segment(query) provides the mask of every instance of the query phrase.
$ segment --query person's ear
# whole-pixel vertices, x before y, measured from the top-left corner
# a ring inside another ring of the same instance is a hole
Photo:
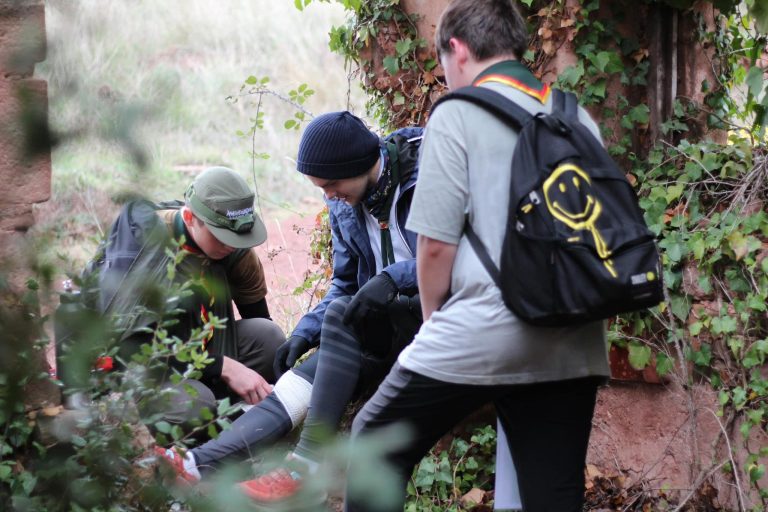
[[[194,216],[190,209],[188,207],[184,206],[181,210],[182,219],[184,223],[187,227],[191,226],[193,222]]]
[[[459,68],[463,68],[467,61],[470,55],[469,50],[466,44],[462,41],[455,37],[449,39],[449,44],[455,60]]]

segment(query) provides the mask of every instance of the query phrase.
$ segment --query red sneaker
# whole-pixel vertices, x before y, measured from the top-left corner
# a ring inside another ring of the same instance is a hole
[[[255,501],[265,503],[270,503],[285,500],[293,497],[297,494],[301,487],[302,481],[302,476],[297,472],[281,468],[251,480],[239,483],[238,486],[242,492]]]
[[[183,457],[174,447],[167,449],[157,446],[155,446],[154,451],[155,455],[162,465],[170,468],[175,476],[177,484],[186,486],[197,483],[198,479],[194,476],[186,471],[183,461]]]

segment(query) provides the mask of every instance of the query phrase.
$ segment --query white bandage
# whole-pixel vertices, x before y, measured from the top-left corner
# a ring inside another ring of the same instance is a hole
[[[313,385],[291,370],[285,373],[277,382],[274,386],[273,390],[278,399],[284,406],[291,420],[292,426],[294,428],[303,421],[307,414]]]

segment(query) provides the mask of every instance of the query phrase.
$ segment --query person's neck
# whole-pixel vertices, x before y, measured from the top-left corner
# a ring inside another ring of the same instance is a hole
[[[379,158],[369,171],[368,173],[367,188],[369,190],[376,187],[378,181],[381,174],[381,166],[382,160],[381,155]]]
[[[518,60],[514,55],[511,54],[507,55],[501,55],[482,60],[478,60],[470,59],[465,65],[463,76],[464,76],[466,83],[465,85],[471,85],[481,72],[500,62],[511,60]]]

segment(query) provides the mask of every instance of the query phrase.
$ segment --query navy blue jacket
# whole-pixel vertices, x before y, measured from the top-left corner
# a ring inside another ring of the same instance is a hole
[[[322,301],[299,321],[293,333],[306,339],[314,345],[319,343],[322,323],[326,308],[336,298],[354,295],[360,287],[376,274],[376,263],[366,227],[362,203],[352,207],[342,201],[332,200],[326,202],[329,209],[329,218],[332,236],[333,258],[333,272],[331,286]],[[394,263],[384,268],[397,285],[400,292],[410,294],[415,293],[417,289],[416,266],[416,233],[406,230],[405,225],[409,212],[419,169],[415,168],[408,180],[401,184],[400,194],[396,203],[396,222],[390,223],[391,237],[403,237],[415,258]],[[421,136],[422,128],[405,128],[394,132],[409,138]]]

